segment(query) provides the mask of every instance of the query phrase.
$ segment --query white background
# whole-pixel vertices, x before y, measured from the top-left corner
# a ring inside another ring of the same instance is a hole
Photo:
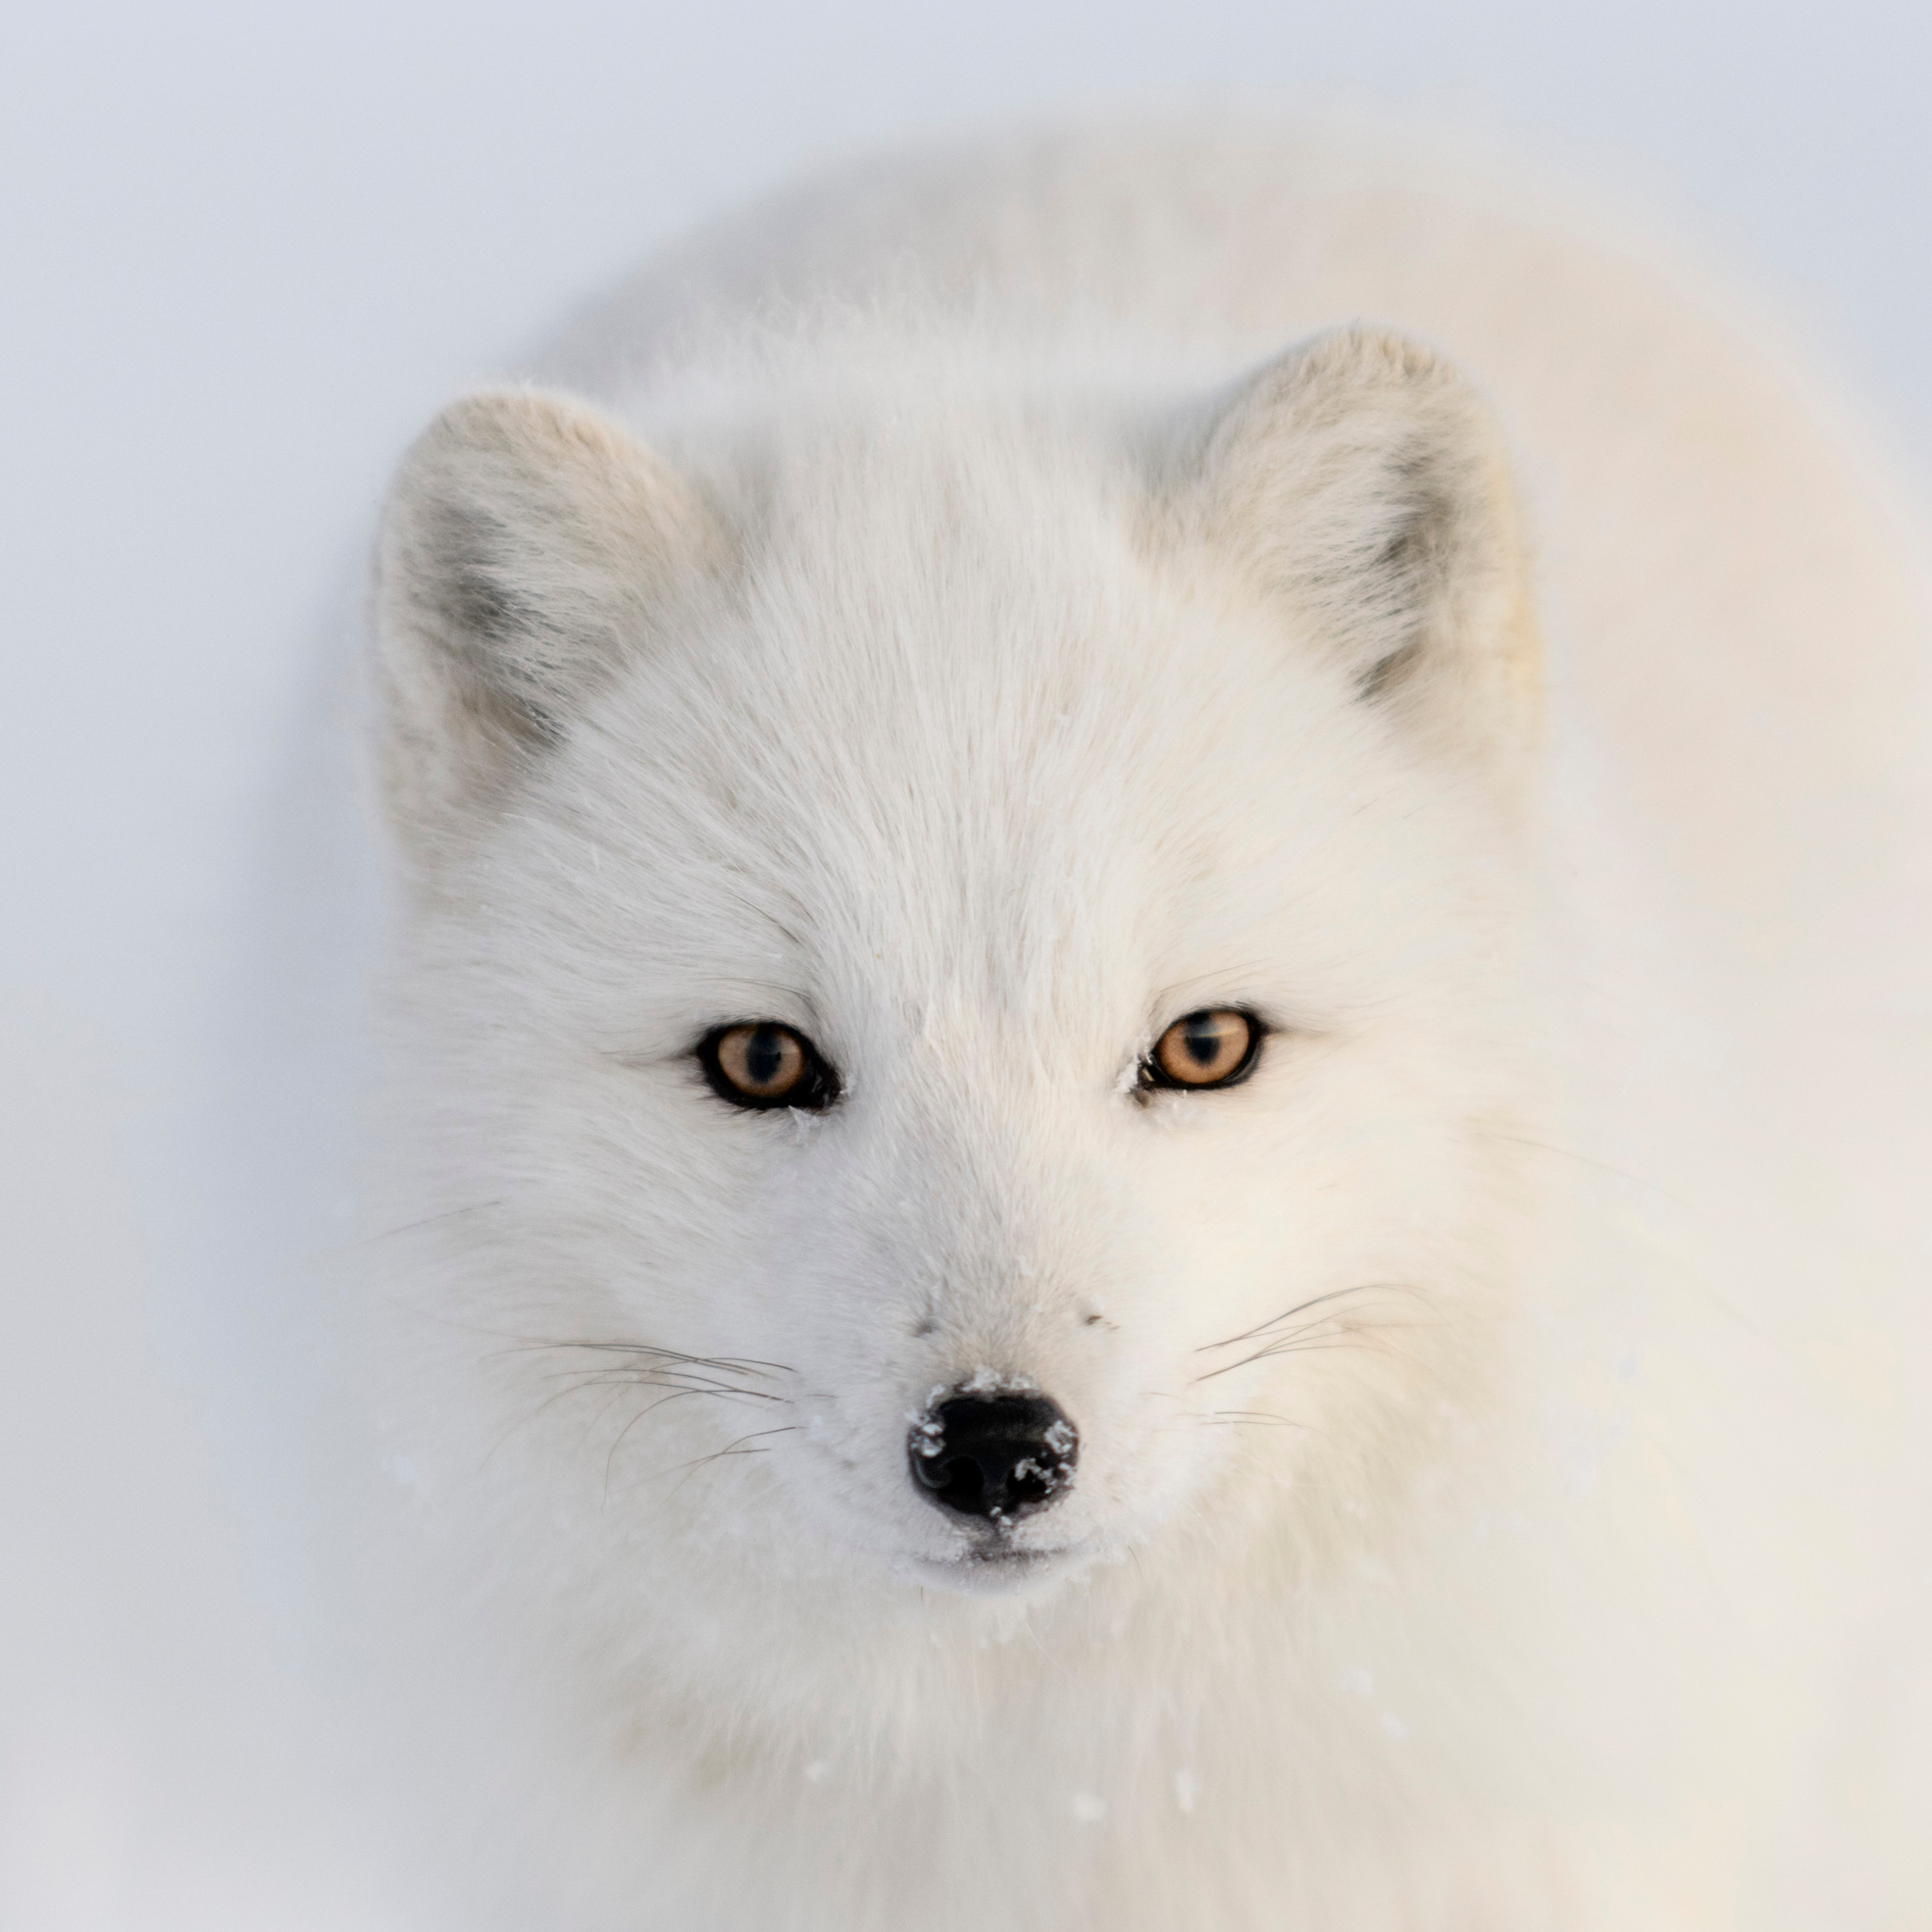
[[[23,1928],[377,1926],[407,1921],[357,1827],[311,1662],[300,1491],[257,1449],[327,1385],[312,1314],[339,1237],[366,905],[338,730],[359,569],[384,475],[411,432],[456,387],[486,375],[641,251],[832,152],[989,116],[1227,87],[1388,99],[1551,148],[1565,167],[1657,204],[1792,316],[1911,462],[1932,468],[1932,16],[1923,7],[1643,0],[1599,4],[1083,0],[837,0],[824,5],[619,3],[53,6],[16,4],[0,26],[0,1925]]]

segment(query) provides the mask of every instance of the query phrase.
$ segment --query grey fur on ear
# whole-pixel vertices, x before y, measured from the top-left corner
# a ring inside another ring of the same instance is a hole
[[[390,814],[405,840],[420,852],[446,846],[494,802],[521,770],[562,736],[575,712],[652,633],[724,548],[714,518],[683,479],[616,426],[571,398],[508,390],[475,394],[448,407],[410,449],[391,491],[379,541],[376,615],[383,718],[383,768]]]
[[[1512,777],[1520,771],[1540,719],[1540,651],[1517,498],[1499,428],[1471,388],[1433,351],[1389,331],[1354,327],[1318,337],[1260,370],[1219,410],[1194,459],[1195,534],[1238,562],[1342,663],[1367,701],[1386,707],[1447,753]]]

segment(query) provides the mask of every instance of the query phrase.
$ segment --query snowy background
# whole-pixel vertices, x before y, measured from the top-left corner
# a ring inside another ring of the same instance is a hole
[[[359,569],[384,477],[409,435],[452,390],[490,373],[642,251],[830,154],[982,118],[1229,87],[1395,102],[1548,150],[1567,170],[1654,207],[1784,309],[1910,463],[1932,472],[1932,13],[1899,4],[1341,0],[832,0],[784,8],[765,0],[229,6],[13,8],[0,43],[0,1925],[31,1932],[405,1925],[360,1824],[317,1675],[303,1492],[263,1445],[295,1442],[329,1376],[313,1314],[343,1234],[357,1002],[371,918],[340,720]]]

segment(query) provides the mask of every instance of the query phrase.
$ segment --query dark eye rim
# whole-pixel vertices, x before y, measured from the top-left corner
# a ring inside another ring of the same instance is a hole
[[[808,1036],[785,1022],[767,1018],[737,1018],[710,1028],[692,1049],[708,1086],[717,1097],[736,1108],[748,1111],[788,1110],[825,1111],[839,1099],[842,1089],[837,1072]],[[771,1029],[788,1035],[800,1048],[806,1065],[798,1081],[783,1094],[767,1096],[749,1094],[733,1083],[723,1069],[718,1047],[726,1037],[744,1028]]]
[[[1151,1046],[1138,1069],[1137,1089],[1144,1093],[1156,1091],[1195,1093],[1222,1092],[1246,1082],[1257,1068],[1263,1044],[1275,1030],[1251,1009],[1234,1004],[1192,1009],[1173,1018],[1155,1036],[1155,1045],[1175,1027],[1203,1016],[1230,1012],[1240,1017],[1250,1030],[1246,1049],[1238,1065],[1218,1080],[1207,1082],[1191,1082],[1174,1079],[1161,1066]]]

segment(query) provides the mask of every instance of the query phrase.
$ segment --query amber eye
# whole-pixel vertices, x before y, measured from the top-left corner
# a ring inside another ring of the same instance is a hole
[[[1236,1009],[1203,1009],[1179,1018],[1161,1035],[1142,1071],[1143,1086],[1172,1089],[1219,1088],[1236,1084],[1252,1070],[1265,1030],[1251,1015]]]
[[[713,1031],[698,1043],[697,1058],[714,1093],[735,1105],[747,1108],[788,1107],[822,1110],[839,1098],[839,1077],[807,1038],[780,1022],[738,1022]]]

